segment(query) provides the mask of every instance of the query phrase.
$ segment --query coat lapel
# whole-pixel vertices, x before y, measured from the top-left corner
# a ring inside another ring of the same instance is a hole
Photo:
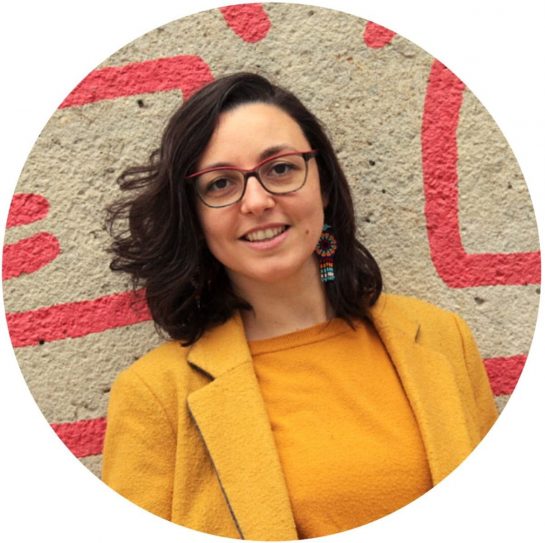
[[[188,404],[211,457],[236,524],[242,538],[260,540],[281,540],[298,539],[288,494],[269,421],[254,371],[241,320],[237,316],[205,336],[194,345],[188,355],[189,362],[209,374],[214,379],[211,383],[189,395]]]
[[[389,303],[390,297],[382,295],[370,312],[373,323],[395,366],[408,398],[419,426],[426,451],[434,484],[436,484],[457,467],[476,445],[470,434],[471,419],[466,413],[451,365],[442,354],[420,345],[417,338],[420,325],[409,316],[400,311],[396,304]]]
[[[208,450],[238,529],[242,538],[258,540],[283,540],[298,539],[286,486],[270,425],[253,367],[240,316],[236,317],[209,332],[192,347],[188,355],[189,362],[211,376],[212,382],[189,395],[188,404]],[[370,312],[372,321],[394,364],[409,400],[421,432],[435,485],[457,467],[476,445],[469,431],[471,420],[465,411],[450,363],[443,355],[418,343],[419,323],[403,312],[388,296],[382,295]]]

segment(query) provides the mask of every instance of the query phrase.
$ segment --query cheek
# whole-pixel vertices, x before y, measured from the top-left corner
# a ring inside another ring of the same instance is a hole
[[[204,230],[204,240],[209,251],[215,259],[223,265],[225,265],[226,257],[229,253],[225,248],[225,246],[221,239],[212,231],[208,230]]]
[[[207,208],[199,210],[198,215],[206,245],[212,254],[221,262],[224,258],[224,254],[228,248],[226,247],[231,235],[233,225],[228,213],[222,213],[222,210],[211,210]]]
[[[304,242],[306,246],[314,248],[321,234],[324,221],[323,209],[319,206],[314,205],[308,209],[307,216],[307,220],[302,231]]]

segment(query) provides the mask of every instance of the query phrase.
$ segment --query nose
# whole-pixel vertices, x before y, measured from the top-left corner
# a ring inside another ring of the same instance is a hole
[[[244,213],[248,213],[259,214],[272,207],[274,207],[275,203],[274,197],[271,193],[267,192],[255,176],[250,176],[247,181],[246,189],[243,197],[241,201],[241,211]]]

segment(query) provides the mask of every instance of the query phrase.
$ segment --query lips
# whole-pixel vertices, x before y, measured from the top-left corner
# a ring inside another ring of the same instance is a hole
[[[282,233],[286,230],[287,226],[277,226],[279,227],[265,228],[267,229],[256,230],[247,234],[244,238],[248,241],[252,242],[269,240],[274,238]]]
[[[280,235],[287,230],[288,226],[286,225],[280,225],[276,226],[271,226],[263,228],[253,230],[244,235],[241,239],[251,242],[258,242],[267,241],[275,238]]]

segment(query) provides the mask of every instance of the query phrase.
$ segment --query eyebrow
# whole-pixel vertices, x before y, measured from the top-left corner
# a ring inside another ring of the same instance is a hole
[[[262,151],[259,155],[257,163],[258,164],[266,159],[275,155],[283,151],[297,151],[296,147],[286,144],[278,144],[270,147]],[[237,167],[233,164],[228,162],[216,162],[209,165],[202,167],[199,171],[209,170],[217,168],[226,167]]]

